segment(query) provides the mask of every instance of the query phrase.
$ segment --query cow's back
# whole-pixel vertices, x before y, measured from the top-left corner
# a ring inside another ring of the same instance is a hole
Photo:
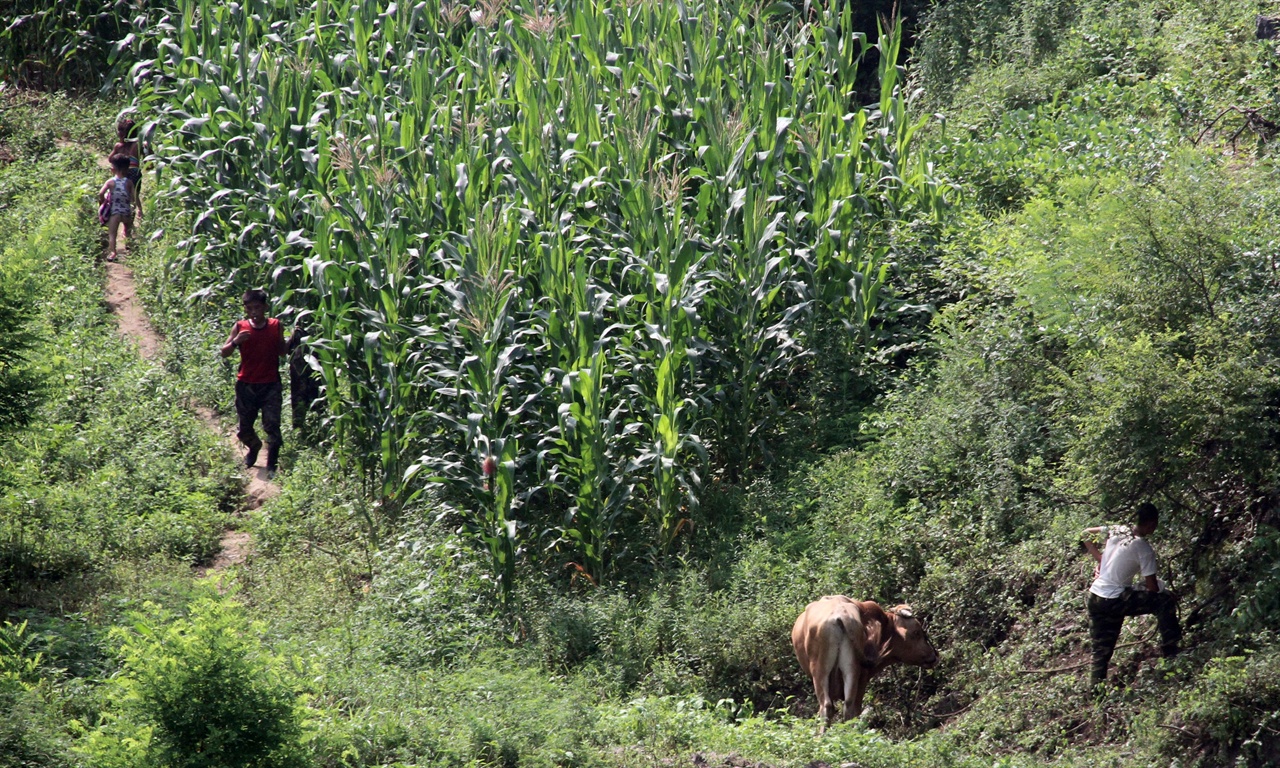
[[[826,674],[830,672],[830,668],[818,669],[823,660],[833,658],[839,644],[850,642],[852,654],[860,661],[863,656],[863,636],[858,604],[846,596],[836,595],[823,597],[808,604],[792,627],[792,642],[797,658],[803,669],[811,675]]]

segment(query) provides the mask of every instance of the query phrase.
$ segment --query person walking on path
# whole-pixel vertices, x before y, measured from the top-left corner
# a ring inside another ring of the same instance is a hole
[[[1178,654],[1181,631],[1177,615],[1177,600],[1157,577],[1156,554],[1146,538],[1157,530],[1160,510],[1147,501],[1137,508],[1135,526],[1105,526],[1086,528],[1082,534],[1084,546],[1099,564],[1089,591],[1088,602],[1092,648],[1091,687],[1103,683],[1125,617],[1155,614],[1161,638],[1161,651],[1165,658]],[[1106,538],[1104,549],[1100,552],[1089,536],[1102,533]],[[1143,576],[1144,584],[1135,589],[1131,583],[1136,575]]]
[[[103,184],[98,195],[99,204],[108,206],[106,225],[108,229],[108,242],[106,260],[115,261],[117,257],[118,230],[123,223],[126,238],[132,237],[133,210],[136,204],[141,214],[141,207],[136,202],[133,184],[127,177],[129,162],[125,156],[115,155],[111,161],[114,175]]]
[[[266,469],[270,478],[277,471],[279,452],[283,441],[281,432],[282,386],[279,370],[280,359],[287,356],[297,337],[286,343],[280,319],[267,317],[268,299],[266,292],[260,289],[251,289],[243,295],[244,319],[236,322],[220,351],[222,358],[229,357],[235,349],[240,351],[240,362],[235,388],[235,407],[238,418],[237,437],[248,449],[245,459],[245,467],[255,467],[263,441],[254,430],[254,423],[260,411],[267,450]]]
[[[118,156],[126,157],[129,162],[129,168],[125,176],[133,183],[138,209],[138,216],[142,217],[142,203],[141,199],[142,175],[140,168],[141,142],[133,136],[136,123],[131,118],[124,118],[117,123],[118,141],[114,146],[109,157],[109,161]]]

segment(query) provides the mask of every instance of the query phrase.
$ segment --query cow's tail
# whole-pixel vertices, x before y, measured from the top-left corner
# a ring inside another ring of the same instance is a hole
[[[839,617],[839,625],[846,636],[850,641],[853,648],[855,657],[860,665],[866,669],[874,669],[879,660],[878,650],[873,643],[867,643],[865,628],[860,620],[852,616],[843,615]]]

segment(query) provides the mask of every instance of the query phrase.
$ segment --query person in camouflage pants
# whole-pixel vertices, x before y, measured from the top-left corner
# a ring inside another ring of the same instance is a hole
[[[1092,650],[1091,685],[1096,686],[1104,681],[1125,617],[1155,614],[1161,638],[1161,651],[1166,658],[1177,654],[1182,633],[1177,614],[1177,600],[1157,577],[1156,554],[1145,538],[1157,530],[1160,512],[1152,503],[1144,503],[1137,509],[1135,526],[1103,526],[1084,530],[1084,545],[1099,564],[1097,574],[1090,588],[1088,606]],[[1102,551],[1087,537],[1092,534],[1103,534],[1108,538]],[[1132,579],[1140,574],[1145,582],[1139,589],[1131,585]]]
[[[245,467],[255,467],[263,442],[254,430],[254,423],[261,412],[263,430],[266,434],[267,456],[266,467],[269,477],[276,472],[280,448],[283,441],[280,428],[283,390],[279,372],[280,358],[287,355],[293,342],[286,343],[280,319],[267,317],[268,296],[264,290],[254,289],[246,292],[243,297],[245,319],[237,321],[220,352],[222,357],[227,358],[236,350],[240,350],[240,365],[237,373],[235,407],[239,421],[237,437],[248,449],[245,459]]]

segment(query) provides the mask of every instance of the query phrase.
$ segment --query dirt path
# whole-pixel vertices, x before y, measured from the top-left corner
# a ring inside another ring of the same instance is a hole
[[[106,270],[105,301],[116,318],[120,334],[136,343],[142,358],[149,360],[157,360],[162,349],[162,341],[150,323],[136,296],[136,285],[132,270],[118,262],[105,262]],[[122,252],[127,245],[121,236],[120,241]]]
[[[120,334],[136,342],[140,355],[147,360],[158,360],[163,348],[162,339],[151,324],[137,296],[136,283],[133,272],[123,262],[104,262],[106,270],[105,300],[116,318]],[[251,539],[248,533],[230,528],[225,531],[221,541],[222,548],[209,567],[197,569],[202,575],[208,571],[216,571],[244,562],[251,548]],[[244,510],[254,510],[279,493],[279,487],[268,479],[265,467],[258,466],[249,469]],[[212,409],[202,406],[194,406],[193,410],[209,430],[220,434],[225,442],[237,453],[241,450],[233,435],[223,431],[218,416]],[[127,243],[121,235],[118,246],[123,258],[127,258]],[[100,159],[99,164],[104,165],[106,159]]]

